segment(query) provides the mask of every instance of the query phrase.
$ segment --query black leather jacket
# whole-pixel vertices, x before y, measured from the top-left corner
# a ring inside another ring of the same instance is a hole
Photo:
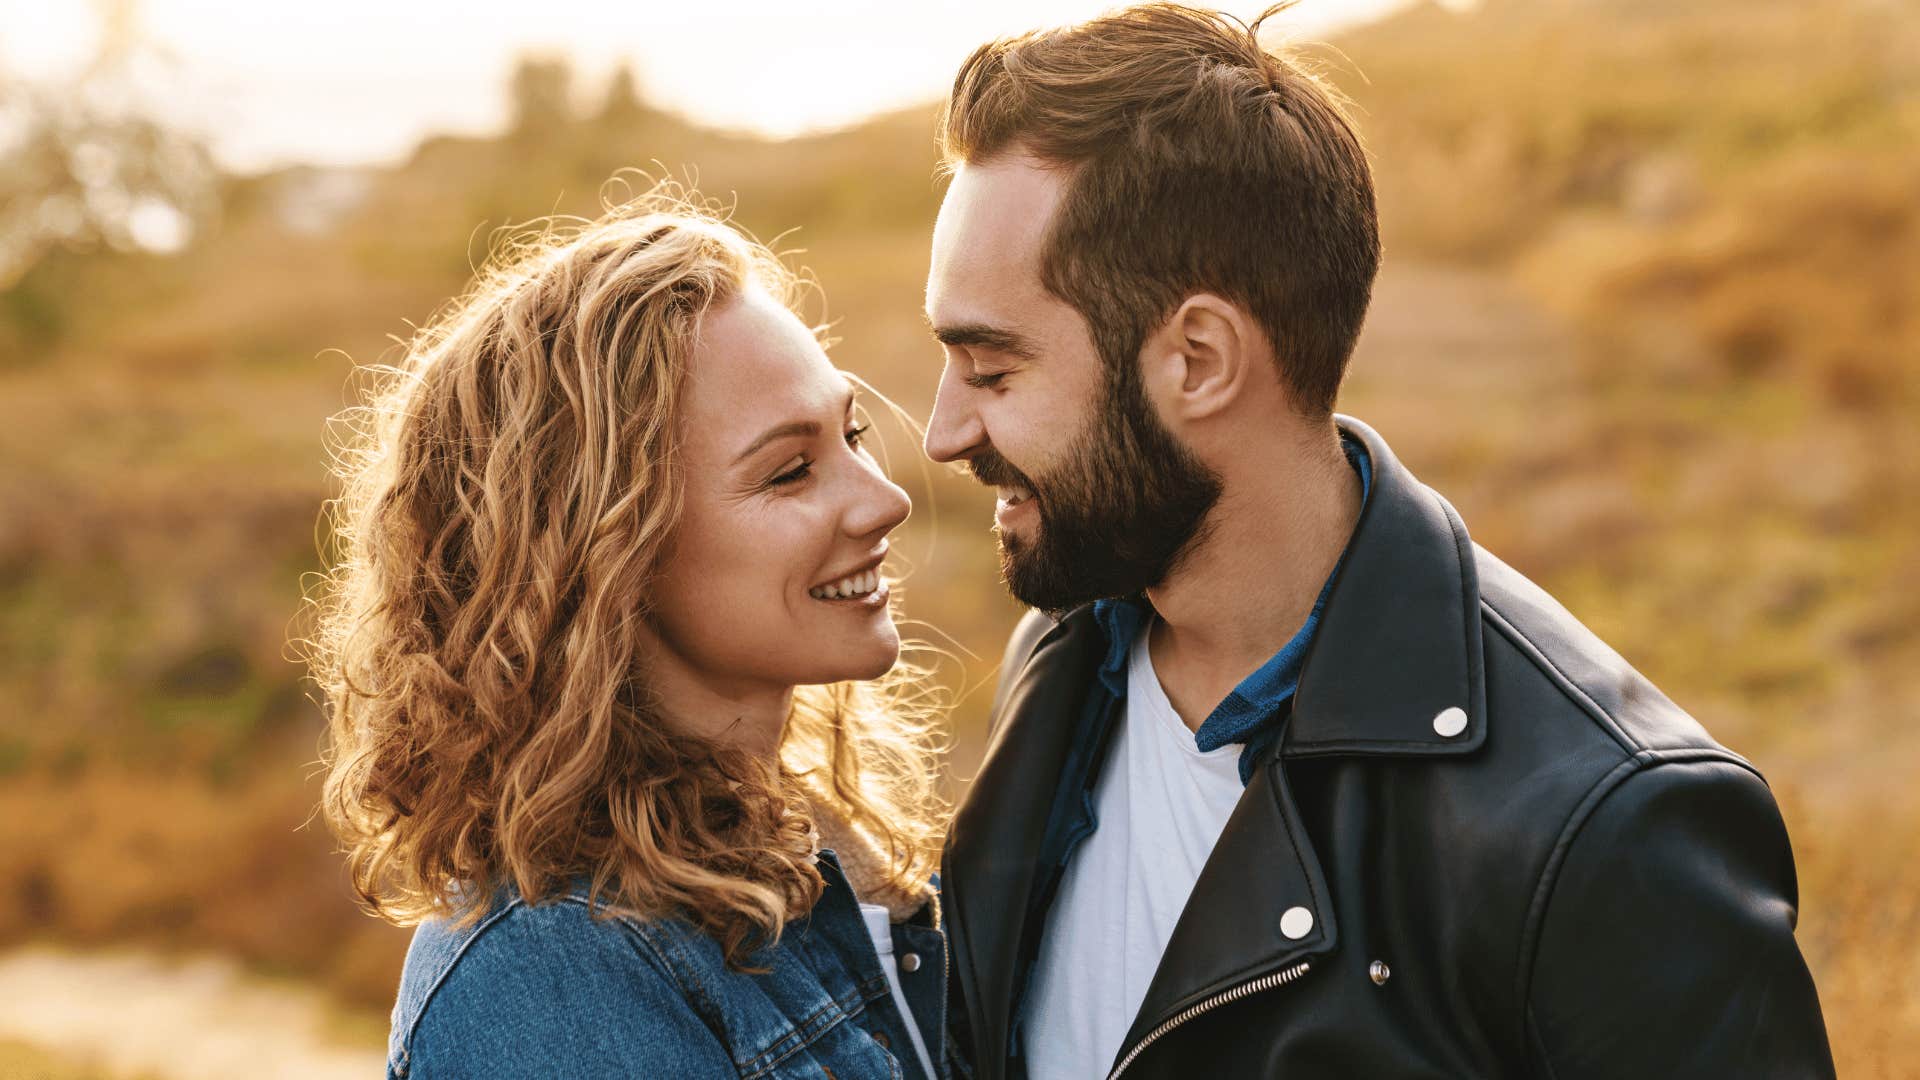
[[[1366,442],[1375,483],[1327,606],[1280,747],[1258,766],[1203,870],[1115,1062],[1086,1064],[1131,1078],[1286,1077],[1796,1078],[1832,1076],[1833,1066],[1814,986],[1793,938],[1798,890],[1787,835],[1766,783],[1535,585],[1472,543],[1452,506],[1406,471],[1375,432],[1343,416],[1340,425]],[[951,828],[942,871],[958,1039],[981,1079],[1021,1074],[1008,1035],[1036,933],[1076,933],[1044,917],[1055,879],[1035,862],[1072,734],[1107,644],[1087,607],[1054,624],[1031,615],[1009,650],[990,748]]]

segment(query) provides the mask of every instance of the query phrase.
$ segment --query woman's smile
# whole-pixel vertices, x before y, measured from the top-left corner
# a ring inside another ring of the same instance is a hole
[[[886,580],[878,571],[867,571],[825,586],[817,586],[809,590],[809,595],[815,600],[837,604],[876,607],[884,605],[890,594]]]
[[[862,609],[884,608],[890,594],[889,584],[881,568],[887,551],[884,543],[879,551],[855,566],[833,572],[828,579],[809,588],[808,593],[815,600],[837,605]]]

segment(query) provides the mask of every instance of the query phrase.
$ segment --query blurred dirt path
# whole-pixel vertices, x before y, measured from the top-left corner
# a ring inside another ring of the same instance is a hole
[[[1342,395],[1341,407],[1377,427],[1401,453],[1459,444],[1465,429],[1474,429],[1477,438],[1510,438],[1518,427],[1540,424],[1543,410],[1578,407],[1578,339],[1573,330],[1507,279],[1475,268],[1391,258],[1384,263]]]
[[[24,1041],[70,1061],[116,1075],[185,1080],[241,1075],[279,1080],[364,1080],[384,1075],[384,1055],[379,1047],[345,1047],[328,1034],[330,1009],[320,993],[245,976],[233,962],[215,958],[176,960],[138,952],[91,954],[36,947],[0,954],[0,1038]]]

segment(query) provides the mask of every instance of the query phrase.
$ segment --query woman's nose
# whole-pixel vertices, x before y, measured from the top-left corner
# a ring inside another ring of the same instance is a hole
[[[848,513],[847,530],[852,536],[861,537],[884,535],[903,523],[910,515],[912,504],[907,492],[888,478],[875,463],[868,461],[861,488]]]

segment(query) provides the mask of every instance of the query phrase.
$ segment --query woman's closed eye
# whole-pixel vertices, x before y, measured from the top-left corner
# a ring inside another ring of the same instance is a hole
[[[795,466],[775,476],[768,481],[768,487],[780,487],[792,485],[806,479],[811,473],[813,460],[803,455]],[[848,430],[844,437],[849,447],[857,451],[861,448],[863,438],[871,425],[863,424]]]

